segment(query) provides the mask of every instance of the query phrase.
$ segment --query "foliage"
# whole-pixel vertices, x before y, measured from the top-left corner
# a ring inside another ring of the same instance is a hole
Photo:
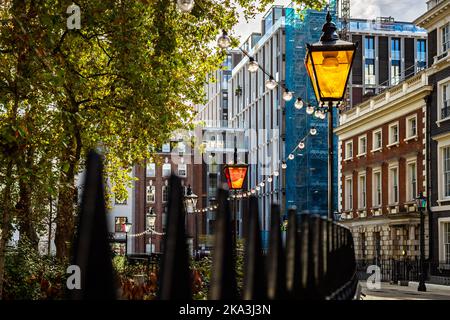
[[[10,248],[6,257],[4,299],[8,300],[27,299],[25,300],[36,299],[62,299],[64,295],[64,291],[66,280],[65,266],[53,257],[39,255],[27,241],[21,241],[21,244],[15,248]]]

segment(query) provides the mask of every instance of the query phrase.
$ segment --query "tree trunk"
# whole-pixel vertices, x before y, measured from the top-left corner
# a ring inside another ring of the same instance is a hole
[[[3,191],[3,195],[2,200],[3,200],[2,207],[2,221],[0,239],[0,301],[3,297],[3,286],[4,280],[5,262],[6,246],[10,236],[11,209],[12,211],[11,201],[12,173],[13,164],[12,160],[7,164],[6,177],[6,185]]]
[[[73,164],[71,164],[67,174],[61,168],[61,172],[59,182],[59,190],[57,206],[55,239],[56,253],[57,258],[63,260],[70,257],[70,246],[73,240],[74,228],[74,200],[76,193],[75,181]]]

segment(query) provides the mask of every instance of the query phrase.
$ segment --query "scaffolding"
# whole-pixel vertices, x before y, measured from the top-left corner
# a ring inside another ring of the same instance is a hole
[[[316,214],[326,216],[328,208],[327,194],[328,190],[327,164],[328,150],[327,134],[328,126],[326,120],[321,120],[306,114],[305,107],[299,110],[295,109],[293,100],[286,104],[285,114],[286,130],[285,151],[286,155],[293,149],[301,138],[306,136],[312,126],[316,127],[318,131],[317,136],[309,136],[306,140],[306,147],[302,150],[297,149],[294,160],[290,160],[286,172],[286,210],[295,205],[298,212]],[[286,85],[298,97],[317,105],[316,98],[304,65],[304,59],[306,51],[306,44],[318,41],[321,35],[323,25],[326,20],[326,10],[318,11],[308,9],[304,10],[299,14],[293,7],[286,10]],[[329,6],[329,10],[336,22],[336,2],[332,0]],[[335,190],[334,206],[336,209],[337,199],[337,178],[333,186]],[[335,152],[335,167],[337,172],[337,152]],[[334,109],[335,115],[335,127],[337,124],[337,113]],[[337,141],[335,137],[335,145],[337,150]]]

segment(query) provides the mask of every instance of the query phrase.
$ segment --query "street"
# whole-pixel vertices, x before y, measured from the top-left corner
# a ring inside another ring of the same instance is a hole
[[[427,292],[417,292],[417,283],[410,282],[408,286],[402,286],[389,284],[388,282],[381,282],[381,289],[375,289],[371,290],[367,289],[366,282],[364,281],[359,281],[362,288],[362,293],[366,295],[365,298],[363,295],[363,300],[450,300],[450,286],[435,285],[431,285],[427,284]]]

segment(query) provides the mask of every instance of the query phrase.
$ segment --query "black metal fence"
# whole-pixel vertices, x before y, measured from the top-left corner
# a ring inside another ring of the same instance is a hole
[[[392,282],[396,283],[400,281],[419,281],[420,267],[420,261],[417,259],[404,259],[400,260],[392,259],[371,259],[369,260],[358,260],[356,261],[358,276],[359,280],[367,279],[371,275],[368,271],[369,266],[374,265],[380,267],[381,277],[381,281]]]
[[[238,295],[235,263],[236,257],[236,249],[233,239],[233,226],[227,191],[220,189],[218,193],[218,207],[215,225],[215,236],[211,278],[209,290],[209,299],[329,299],[344,300],[353,299],[357,290],[356,262],[352,235],[348,229],[329,220],[313,215],[299,214],[294,210],[289,210],[286,243],[282,241],[280,210],[277,205],[272,205],[269,247],[266,256],[262,253],[257,197],[251,197],[248,201],[248,209],[244,217],[244,237],[245,241],[243,287]],[[69,292],[70,299],[116,299],[116,290],[107,233],[101,157],[92,151],[88,156],[86,176],[73,262],[81,268],[81,290],[73,290]],[[158,281],[158,298],[164,300],[175,299],[192,300],[192,284],[185,230],[185,212],[183,202],[183,192],[180,179],[172,175],[169,185],[170,189],[168,207],[167,228]]]

